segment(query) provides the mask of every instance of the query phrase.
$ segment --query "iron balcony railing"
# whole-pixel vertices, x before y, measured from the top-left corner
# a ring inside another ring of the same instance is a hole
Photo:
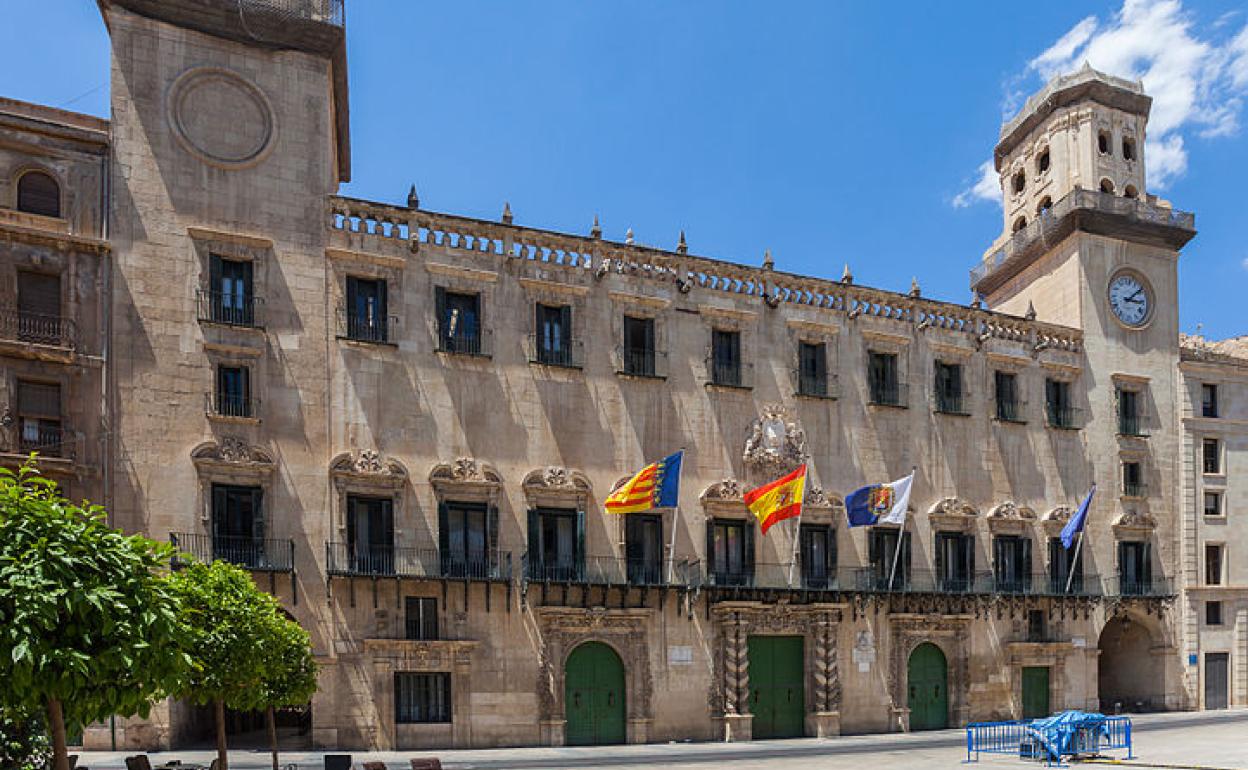
[[[670,564],[667,560],[654,558],[633,558],[610,556],[587,556],[582,559],[554,559],[532,558],[527,551],[522,557],[522,573],[530,582],[549,583],[581,583],[597,585],[667,586],[672,585],[686,585],[689,573],[685,562]]]
[[[530,335],[528,339],[529,359],[531,363],[558,367],[579,369],[584,367],[584,347],[582,341],[576,338],[562,340],[557,344],[553,344],[537,335]]]
[[[72,320],[60,316],[35,313],[10,307],[0,309],[0,337],[6,340],[71,349],[76,347],[76,326]]]
[[[962,416],[970,414],[969,405],[969,396],[964,392],[951,393],[937,390],[933,392],[933,408],[936,413]]]
[[[420,548],[364,545],[329,541],[326,545],[327,569],[329,574],[339,576],[373,576],[500,581],[510,580],[512,576],[512,556],[510,552],[497,550],[464,553],[442,552],[437,548]]]
[[[839,382],[835,374],[812,375],[808,373],[797,372],[795,375],[797,384],[797,395],[816,398],[838,398],[840,394],[839,389]]]
[[[1119,427],[1118,431],[1120,435],[1132,437],[1147,437],[1148,433],[1143,418],[1137,414],[1119,414]]]
[[[1106,580],[1105,594],[1109,596],[1124,597],[1136,596],[1143,597],[1162,597],[1175,595],[1174,587],[1170,580],[1163,578],[1149,578],[1125,577],[1118,575]]]
[[[904,383],[869,381],[868,386],[868,400],[870,404],[883,406],[898,407],[907,407],[909,402],[908,385]]]
[[[32,420],[26,422],[17,429],[16,450],[23,455],[34,453],[44,457],[67,459],[76,459],[77,435],[63,426],[39,423]]]
[[[1123,497],[1144,499],[1148,497],[1148,487],[1147,483],[1141,482],[1124,481],[1122,492]]]
[[[995,573],[991,571],[979,571],[971,575],[929,570],[898,569],[890,580],[891,561],[884,563],[855,569],[855,577],[851,584],[859,591],[946,594],[1023,595],[1054,596],[1099,596],[1099,584],[1094,575],[1076,575],[1068,592],[1066,588],[1067,575],[1049,575],[1042,573]]]
[[[436,332],[436,348],[437,352],[473,356],[489,357],[493,355],[492,339],[492,330],[479,327],[472,329],[464,329],[462,325],[458,325],[449,329],[438,322]]]
[[[668,355],[666,351],[662,351],[652,348],[637,348],[617,347],[618,364],[617,373],[637,377],[661,379],[668,377]]]
[[[200,322],[242,327],[259,327],[263,325],[260,311],[263,307],[263,299],[249,294],[240,295],[200,289],[196,293],[197,315]]]
[[[710,384],[722,387],[747,389],[753,387],[753,364],[745,362],[717,361],[712,359],[707,362],[710,378]]]
[[[1047,424],[1053,428],[1068,430],[1078,429],[1080,410],[1076,408],[1052,403],[1046,403],[1046,410]]]
[[[294,568],[294,545],[291,539],[273,539],[189,533],[170,533],[170,542],[181,552],[201,562],[224,561],[255,571],[272,572],[291,572]]]
[[[259,399],[237,394],[219,392],[212,394],[205,394],[205,408],[209,415],[220,417],[255,418],[259,412]]]
[[[998,398],[996,401],[996,418],[1001,421],[1018,423],[1022,423],[1026,421],[1024,415],[1026,402],[1019,399],[1006,399]]]
[[[394,344],[396,339],[396,331],[398,320],[396,316],[381,316],[374,314],[362,313],[344,308],[338,308],[338,336],[342,339],[379,344]]]

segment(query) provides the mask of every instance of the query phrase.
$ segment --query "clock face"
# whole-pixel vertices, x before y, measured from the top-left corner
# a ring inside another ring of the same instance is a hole
[[[1120,273],[1111,280],[1109,287],[1109,300],[1111,308],[1119,320],[1126,325],[1134,327],[1142,326],[1149,317],[1152,299],[1148,289],[1141,279],[1130,273]]]

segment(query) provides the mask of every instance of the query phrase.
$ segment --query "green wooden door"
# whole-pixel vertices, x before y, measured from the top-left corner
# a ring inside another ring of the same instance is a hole
[[[568,745],[624,744],[626,736],[625,715],[625,684],[624,667],[618,655],[608,645],[598,642],[587,642],[574,649],[567,659],[565,677],[566,741]]]
[[[938,647],[930,643],[920,644],[912,653],[908,663],[908,706],[910,710],[910,727],[912,731],[943,729],[948,726],[948,699],[947,666],[945,656]]]
[[[798,636],[751,636],[748,640],[749,685],[751,694],[750,710],[753,715],[751,736],[755,739],[800,737],[804,735],[804,677],[803,638]]]
[[[1050,671],[1048,667],[1023,667],[1022,672],[1022,705],[1023,709],[1022,718],[1027,719],[1035,719],[1049,716],[1049,675]]]

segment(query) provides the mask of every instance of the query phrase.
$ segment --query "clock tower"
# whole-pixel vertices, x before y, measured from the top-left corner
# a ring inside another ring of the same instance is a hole
[[[1097,671],[1101,704],[1143,696],[1131,689],[1142,686],[1165,695],[1168,707],[1182,707],[1195,682],[1181,666],[1178,640],[1189,632],[1175,615],[1130,594],[1142,582],[1173,597],[1184,578],[1182,563],[1193,563],[1195,546],[1181,530],[1181,424],[1179,415],[1177,265],[1180,249],[1195,235],[1194,216],[1147,192],[1144,150],[1150,100],[1142,85],[1085,68],[1051,81],[1002,127],[994,155],[1003,193],[1004,230],[971,274],[971,287],[991,309],[1083,330],[1082,349],[1076,363],[1047,360],[1044,340],[1036,340],[1033,353],[1041,369],[1030,398],[1049,401],[1058,390],[1072,394],[1077,430],[1059,435],[1050,419],[1048,435],[1060,458],[1098,488],[1088,522],[1083,556],[1088,571],[1098,573],[1115,602],[1107,602],[1099,645],[1088,639],[1089,671]],[[1132,634],[1154,653],[1130,658],[1120,640]]]

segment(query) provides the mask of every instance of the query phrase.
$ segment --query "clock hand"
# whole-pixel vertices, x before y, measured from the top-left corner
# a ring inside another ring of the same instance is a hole
[[[1128,297],[1128,299],[1132,299],[1139,296],[1143,291],[1142,286],[1141,288],[1136,290],[1133,294]]]

